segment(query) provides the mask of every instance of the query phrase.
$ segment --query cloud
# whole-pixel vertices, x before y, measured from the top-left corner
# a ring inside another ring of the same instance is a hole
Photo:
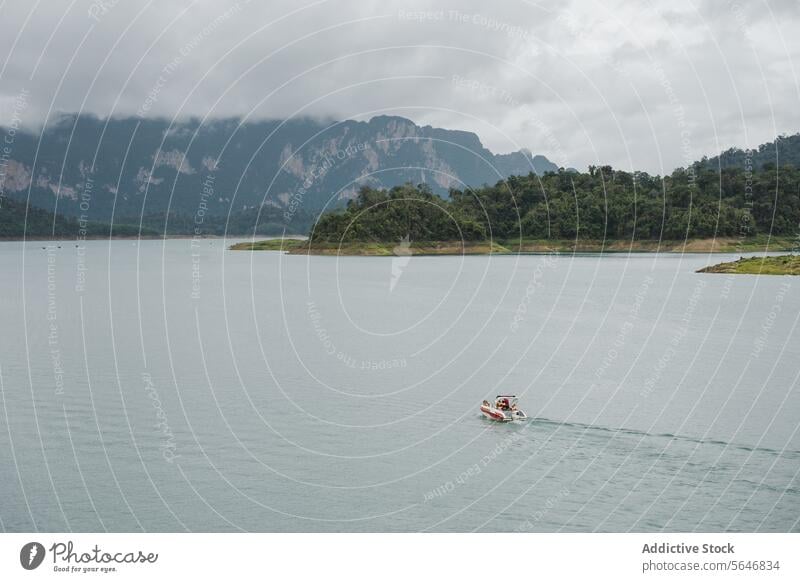
[[[800,129],[796,108],[800,91],[796,66],[800,43],[796,34],[798,15],[795,2],[681,1],[654,5],[615,1],[571,1],[551,7],[521,0],[492,4],[470,0],[436,2],[319,0],[311,2],[177,1],[138,3],[112,0],[27,2],[13,0],[0,7],[0,54],[8,56],[0,69],[0,123],[8,124],[21,91],[29,91],[23,121],[33,127],[64,112],[84,111],[101,116],[225,117],[282,118],[304,115],[336,119],[367,118],[380,113],[404,115],[419,123],[477,132],[492,151],[507,152],[525,147],[580,168],[598,162],[662,173],[689,162],[687,151],[697,157],[734,145],[751,146]]]

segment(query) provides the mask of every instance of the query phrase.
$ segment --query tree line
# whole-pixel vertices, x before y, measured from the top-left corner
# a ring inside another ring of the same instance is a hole
[[[587,172],[561,170],[542,175],[513,176],[494,185],[471,189],[451,189],[447,199],[434,195],[427,185],[405,185],[383,190],[364,186],[345,208],[322,214],[309,235],[316,241],[394,241],[407,237],[415,241],[503,239],[602,239],[673,240],[766,234],[795,236],[800,228],[800,171],[793,166],[778,167],[768,161],[759,167],[715,167],[704,160],[688,168],[678,168],[669,176],[652,176],[644,172],[627,172],[607,166],[590,166]]]

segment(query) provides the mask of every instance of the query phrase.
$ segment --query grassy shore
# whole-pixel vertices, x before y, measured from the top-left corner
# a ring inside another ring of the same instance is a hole
[[[785,255],[783,256],[757,257],[743,258],[733,262],[722,263],[697,270],[701,273],[710,273],[780,275],[800,275],[800,255]]]
[[[276,238],[249,242],[242,242],[229,246],[230,250],[283,251],[290,251],[299,247],[305,244],[306,240],[302,239],[286,238]]]
[[[774,237],[769,240],[764,235],[745,239],[736,238],[694,239],[676,241],[640,240],[546,240],[523,239],[469,242],[451,241],[413,241],[406,252],[413,255],[507,254],[542,252],[673,252],[696,253],[775,252],[791,250],[796,241],[789,237]],[[315,243],[310,246],[307,240],[287,239],[271,239],[237,244],[229,247],[233,250],[259,250],[282,251],[295,254],[374,256],[391,256],[399,254],[399,242],[377,242]]]
[[[398,243],[360,242],[330,243],[316,243],[310,248],[307,240],[277,239],[260,241],[238,243],[229,247],[233,250],[270,250],[285,251],[293,254],[338,255],[367,256],[393,256],[399,254]],[[442,255],[510,253],[509,249],[498,244],[487,241],[462,243],[457,241],[445,241],[443,242],[415,242],[410,244],[408,248],[408,254],[415,255]]]

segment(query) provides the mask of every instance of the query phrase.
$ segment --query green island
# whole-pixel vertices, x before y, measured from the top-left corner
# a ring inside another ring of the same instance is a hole
[[[587,173],[562,170],[539,175],[513,176],[494,185],[465,190],[451,189],[446,199],[433,193],[427,185],[404,184],[384,191],[365,186],[342,208],[321,214],[305,240],[277,239],[240,243],[230,247],[235,250],[276,250],[296,254],[386,256],[400,255],[499,254],[539,252],[678,252],[719,253],[786,251],[795,247],[800,217],[800,171],[789,165],[777,172],[774,164],[765,163],[758,171],[747,172],[739,167],[712,168],[699,162],[687,169],[680,168],[665,177],[592,166]]]
[[[703,273],[741,274],[764,275],[800,275],[800,255],[783,255],[781,256],[776,256],[741,258],[737,261],[722,263],[712,266],[706,267],[696,272]]]

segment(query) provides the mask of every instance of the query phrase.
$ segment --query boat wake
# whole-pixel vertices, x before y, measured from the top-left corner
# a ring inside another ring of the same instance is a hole
[[[652,438],[659,438],[703,445],[719,446],[747,452],[756,452],[784,458],[800,458],[800,451],[790,449],[780,450],[764,447],[759,447],[716,439],[706,439],[684,435],[668,433],[652,433],[645,431],[633,429],[610,427],[574,422],[564,422],[542,417],[530,417],[529,419],[532,423],[554,425],[571,429],[581,429],[585,431],[601,432]]]

